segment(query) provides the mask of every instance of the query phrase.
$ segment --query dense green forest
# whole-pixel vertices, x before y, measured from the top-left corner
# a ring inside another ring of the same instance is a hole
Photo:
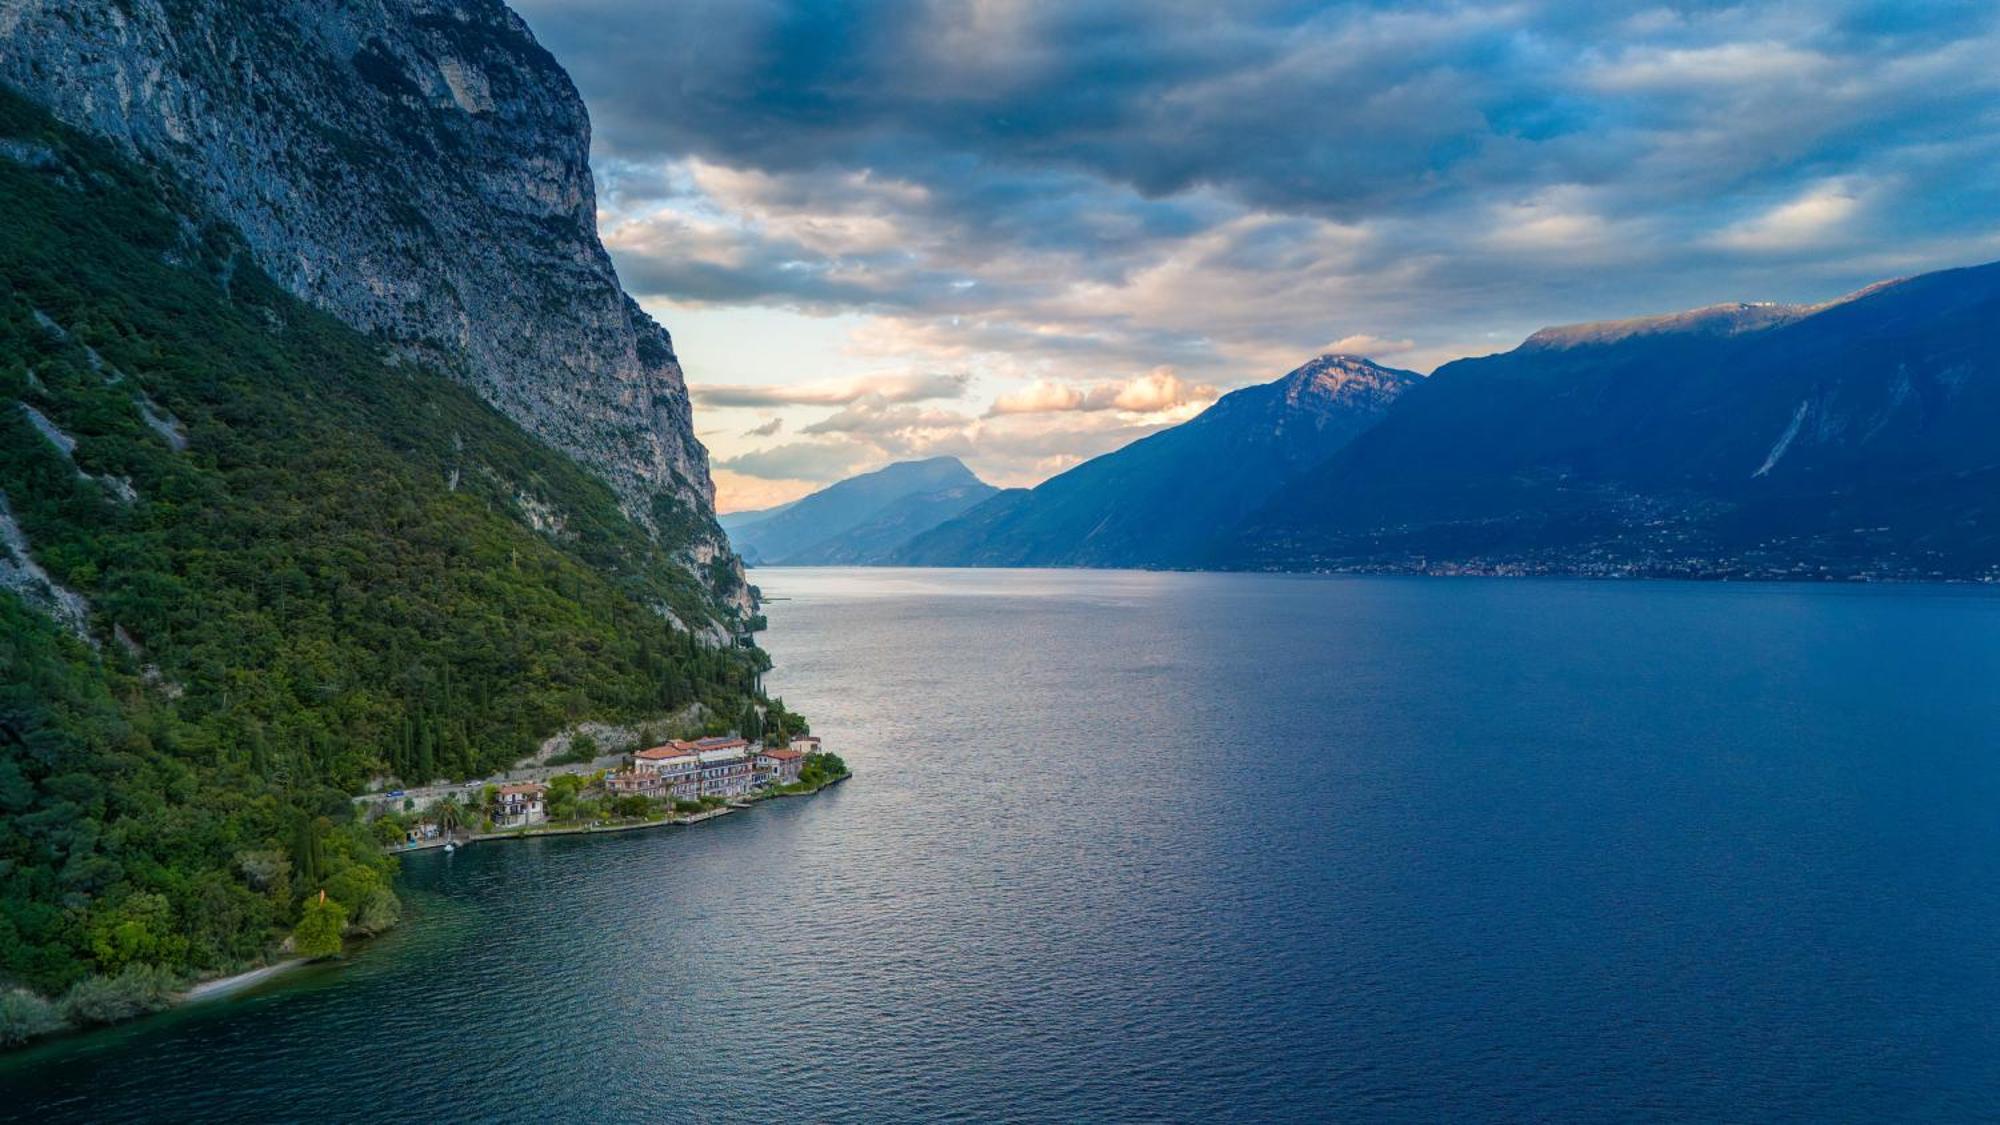
[[[703,628],[722,616],[697,578],[619,511],[609,490],[451,381],[293,299],[256,271],[233,230],[202,221],[173,185],[0,90],[0,498],[50,579],[88,603],[80,631],[0,585],[0,1025],[28,1026],[50,1015],[20,989],[61,997],[72,1023],[114,1017],[188,975],[225,970],[262,956],[298,923],[323,889],[362,930],[393,922],[392,867],[351,818],[348,795],[375,778],[473,777],[515,761],[551,732],[577,719],[651,717],[699,702],[734,725],[757,704],[762,652],[699,641],[665,616]],[[0,548],[0,577],[21,571]]]

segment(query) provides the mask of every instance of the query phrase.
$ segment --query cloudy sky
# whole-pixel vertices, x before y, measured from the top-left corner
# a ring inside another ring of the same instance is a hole
[[[1028,484],[1198,411],[1222,390],[1277,377],[1319,351],[1348,350],[1423,372],[1452,357],[1506,349],[1538,326],[1741,300],[1820,300],[1884,277],[2000,256],[2000,4],[1955,2],[1623,5],[1607,0],[1476,4],[969,0],[794,3],[767,0],[514,0],[590,103],[603,233],[627,286],[672,332],[694,392],[724,511],[768,505],[887,461],[950,452],[999,485]]]

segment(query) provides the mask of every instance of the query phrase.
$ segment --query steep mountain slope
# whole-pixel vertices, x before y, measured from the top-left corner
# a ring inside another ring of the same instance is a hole
[[[995,492],[954,457],[895,463],[879,470],[841,481],[732,532],[734,543],[745,558],[758,565],[811,565],[879,563],[912,537],[979,503]]]
[[[912,541],[895,559],[913,565],[1060,566],[1187,566],[1205,559],[1213,537],[1255,509],[1285,481],[1331,455],[1373,425],[1420,376],[1382,367],[1359,357],[1326,354],[1274,382],[1233,392],[1192,420],[1080,465],[1030,490],[1005,493]]]
[[[478,776],[515,760],[557,728],[583,718],[647,719],[696,703],[729,717],[756,703],[763,654],[688,630],[716,612],[711,593],[647,531],[626,518],[611,487],[440,372],[296,299],[257,268],[244,239],[168,172],[135,164],[0,88],[0,703],[0,1045],[68,1021],[105,1023],[160,1005],[189,975],[224,971],[268,955],[321,889],[350,925],[372,931],[395,921],[388,860],[347,796],[372,780]],[[57,1010],[16,988],[65,997]],[[781,727],[797,721],[772,704],[766,719]]]
[[[1402,402],[1379,427],[1277,496],[1218,557],[1256,566],[1595,570],[1673,573],[1976,575],[2000,562],[1996,428],[2000,428],[2000,264],[1889,282],[1822,306],[1720,306],[1679,316],[1546,330],[1510,353],[1448,364]]]
[[[749,611],[747,593],[711,517],[712,487],[670,338],[625,296],[597,236],[586,110],[565,73],[500,0],[357,0],[18,0],[0,6],[0,79],[48,107],[58,118],[109,139],[123,151],[177,172],[206,210],[241,230],[254,263],[289,291],[460,380],[520,425],[599,473],[630,516],[647,524],[739,614]]]

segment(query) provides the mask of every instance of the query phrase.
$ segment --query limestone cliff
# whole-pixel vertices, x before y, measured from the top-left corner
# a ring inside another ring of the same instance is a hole
[[[587,113],[570,80],[516,14],[490,0],[0,0],[0,79],[77,124],[178,175],[214,213],[241,229],[260,267],[300,296],[460,379],[510,418],[590,468],[612,486],[628,515],[653,529],[734,608],[749,608],[742,573],[714,521],[706,452],[694,436],[684,380],[668,334],[624,294],[596,232]]]

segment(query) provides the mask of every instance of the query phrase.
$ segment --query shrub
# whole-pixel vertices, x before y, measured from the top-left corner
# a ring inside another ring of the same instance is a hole
[[[805,785],[812,786],[822,785],[849,772],[844,762],[838,755],[825,752],[808,754],[801,765],[800,782]]]
[[[291,864],[284,852],[273,849],[241,852],[236,857],[237,865],[252,888],[281,899],[289,899]]]
[[[78,983],[64,997],[60,1006],[61,1015],[69,1022],[83,1026],[115,1023],[165,1009],[172,1003],[182,981],[170,971],[153,965],[130,965],[114,977],[92,976]]]
[[[46,999],[24,989],[12,989],[0,994],[0,1046],[16,1045],[60,1029],[65,1025],[55,1005]]]
[[[391,889],[380,886],[363,899],[350,927],[357,933],[371,936],[391,929],[400,921],[401,915],[400,901]]]

